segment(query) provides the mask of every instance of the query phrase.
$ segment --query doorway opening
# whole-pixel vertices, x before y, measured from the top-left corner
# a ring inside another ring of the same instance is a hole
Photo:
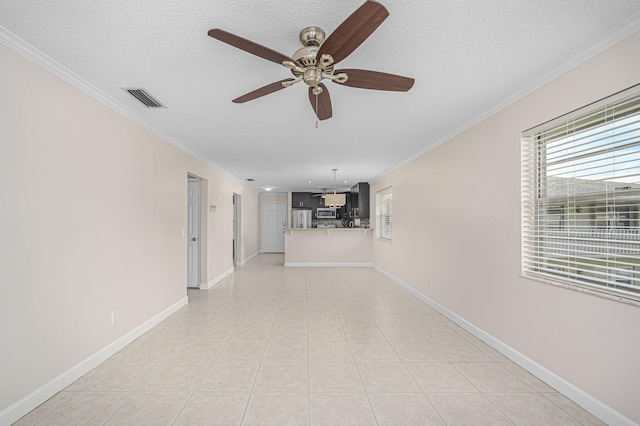
[[[232,248],[233,252],[233,263],[234,267],[240,263],[241,265],[241,225],[240,221],[241,215],[241,195],[234,193],[233,196],[233,244]]]
[[[187,288],[199,288],[200,280],[200,273],[201,237],[201,180],[189,174],[188,179],[187,202],[187,230],[186,234],[187,242]]]

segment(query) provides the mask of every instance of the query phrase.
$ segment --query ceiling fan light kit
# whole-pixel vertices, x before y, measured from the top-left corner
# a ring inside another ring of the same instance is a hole
[[[304,28],[298,36],[303,46],[289,57],[266,47],[220,29],[213,29],[208,32],[209,36],[252,54],[281,65],[290,70],[294,77],[269,84],[233,100],[234,103],[244,103],[275,92],[303,81],[309,86],[308,92],[311,105],[318,119],[325,120],[332,117],[332,106],[328,90],[322,82],[328,80],[341,85],[358,88],[388,91],[407,91],[414,85],[414,79],[397,75],[374,71],[355,69],[336,70],[334,66],[349,55],[368,38],[389,15],[387,9],[381,4],[372,0],[368,0],[352,14],[328,37],[321,28],[313,26]]]

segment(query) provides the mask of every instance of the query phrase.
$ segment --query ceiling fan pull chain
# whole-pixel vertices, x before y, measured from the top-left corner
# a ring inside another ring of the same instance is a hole
[[[318,112],[318,94],[317,92],[315,96],[316,100],[316,105],[315,109],[316,113],[315,128],[317,128],[319,127]]]

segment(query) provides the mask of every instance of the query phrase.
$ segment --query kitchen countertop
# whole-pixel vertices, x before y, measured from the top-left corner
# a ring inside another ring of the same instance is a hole
[[[295,230],[295,233],[301,232],[308,233],[313,233],[324,232],[328,235],[335,232],[347,232],[364,231],[364,235],[368,234],[368,232],[373,230],[373,228],[357,228],[352,228],[286,228],[285,231],[288,235],[293,235]]]
[[[369,230],[373,230],[373,228],[355,227],[351,228],[285,228],[286,231],[344,231],[363,230],[367,231]]]

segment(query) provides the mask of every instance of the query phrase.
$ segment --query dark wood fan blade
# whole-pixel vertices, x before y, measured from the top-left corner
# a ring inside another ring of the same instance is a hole
[[[341,73],[346,73],[348,77],[347,81],[342,85],[353,87],[367,89],[391,91],[401,91],[406,92],[414,85],[414,79],[397,75],[373,71],[354,69],[342,69],[334,71],[334,75]]]
[[[324,120],[328,119],[332,117],[332,106],[330,96],[328,90],[324,84],[320,83],[319,86],[324,90],[317,96],[312,93],[313,88],[309,86],[309,99],[313,109],[316,113],[319,120]]]
[[[231,102],[238,103],[242,103],[253,100],[260,97],[273,93],[284,88],[282,82],[291,81],[295,79],[290,78],[275,82],[255,90],[233,100]]]
[[[338,63],[349,55],[368,38],[389,15],[385,7],[379,2],[368,0],[352,14],[327,38],[321,46],[316,57],[319,59],[323,54],[328,54],[333,57],[334,63]]]
[[[290,61],[295,62],[288,56],[251,41],[220,29],[212,29],[208,31],[208,35],[230,45],[270,61],[280,64],[284,61]]]

